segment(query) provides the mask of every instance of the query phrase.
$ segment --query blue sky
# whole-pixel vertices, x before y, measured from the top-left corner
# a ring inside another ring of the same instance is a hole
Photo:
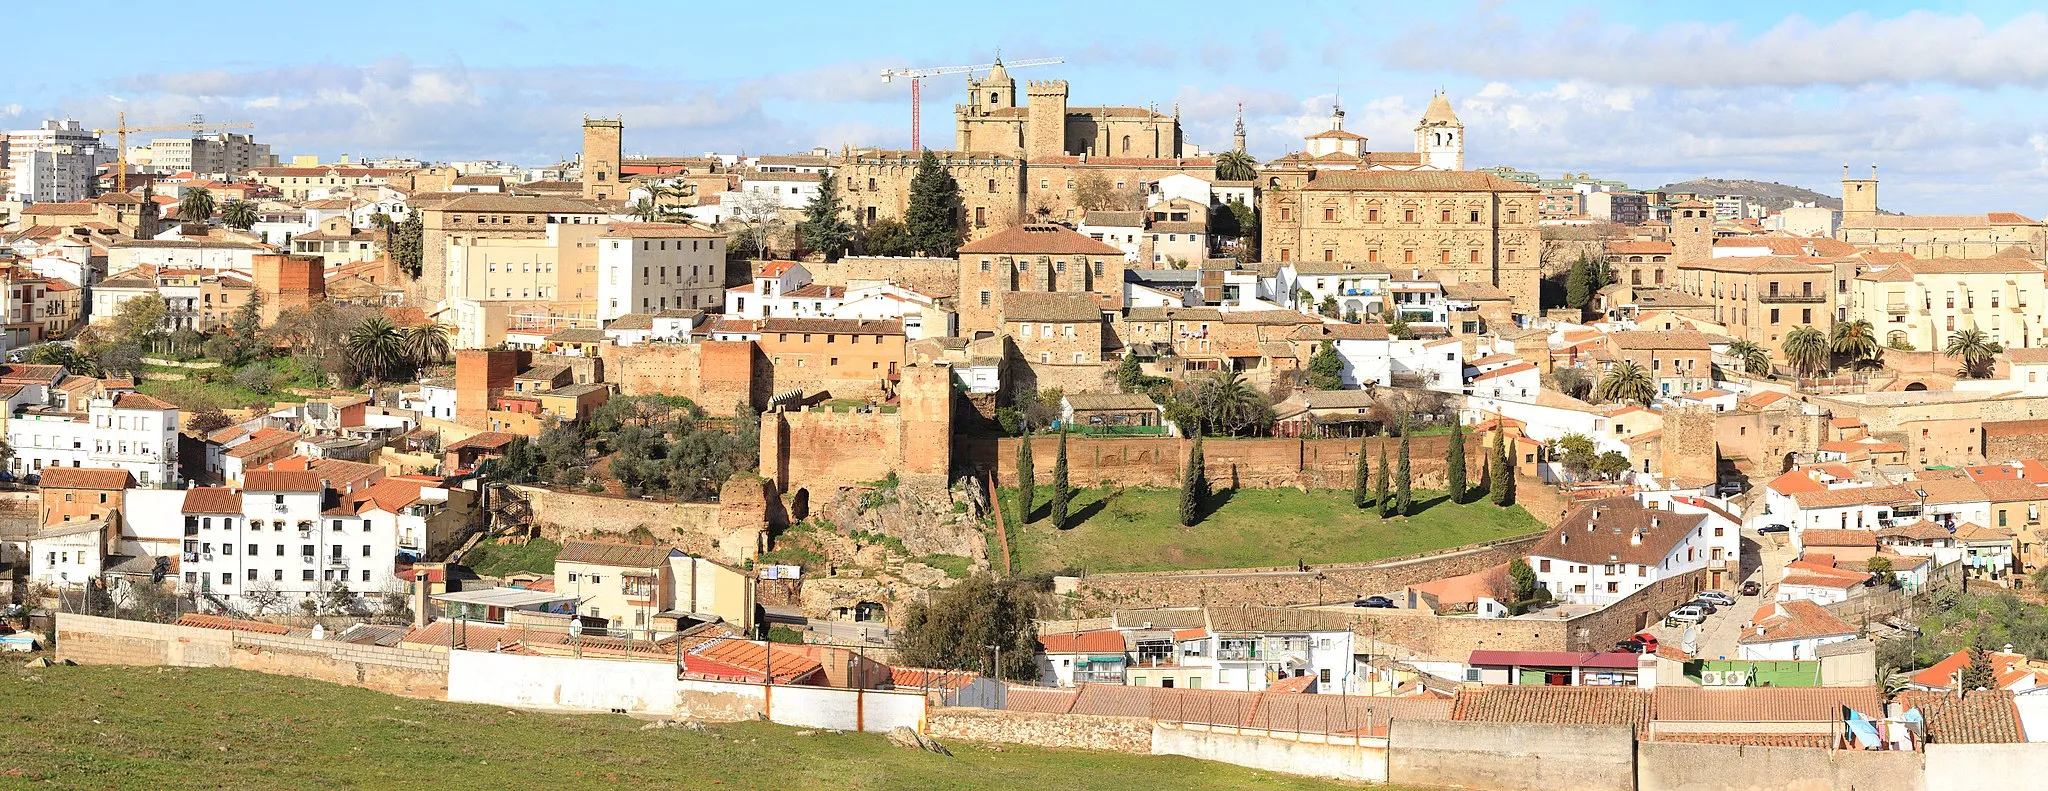
[[[2048,213],[2048,14],[2026,4],[1796,3],[1666,3],[1562,6],[1492,3],[1370,5],[1320,2],[1274,5],[1268,18],[1246,3],[1127,4],[1055,2],[998,5],[984,17],[962,5],[775,3],[751,18],[742,6],[506,0],[490,3],[273,4],[230,25],[214,14],[162,14],[158,5],[106,16],[149,20],[120,50],[81,54],[73,36],[15,38],[11,61],[65,66],[16,70],[0,98],[0,124],[19,126],[60,114],[107,126],[120,107],[137,123],[170,122],[200,112],[215,120],[252,121],[281,154],[405,155],[438,160],[497,157],[537,165],[570,155],[583,113],[625,115],[628,153],[783,152],[843,144],[901,146],[908,142],[908,85],[881,83],[879,69],[1057,56],[1068,63],[1018,71],[1018,78],[1066,78],[1076,104],[1179,105],[1190,140],[1211,149],[1227,147],[1233,111],[1243,102],[1254,153],[1270,158],[1299,148],[1301,134],[1325,127],[1331,97],[1341,90],[1350,129],[1369,135],[1373,149],[1409,150],[1412,125],[1434,89],[1447,89],[1468,128],[1468,166],[1507,164],[1548,173],[1585,171],[1646,186],[1703,175],[1767,179],[1834,191],[1843,163],[1880,166],[1887,209]],[[961,77],[926,85],[926,145],[947,145]],[[33,3],[14,12],[20,30],[75,27],[69,8]]]

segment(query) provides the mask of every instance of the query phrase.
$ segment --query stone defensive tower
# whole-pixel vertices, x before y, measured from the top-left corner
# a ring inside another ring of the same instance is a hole
[[[583,123],[582,166],[582,196],[587,199],[602,200],[624,200],[626,190],[620,185],[619,172],[623,157],[622,150],[623,124],[621,119],[594,119],[586,117]]]
[[[1027,85],[1027,107],[1028,115],[1025,154],[1027,160],[1065,155],[1067,109],[1069,92],[1068,83],[1064,80],[1030,81]]]
[[[1848,225],[1853,220],[1865,220],[1874,216],[1878,213],[1877,194],[1878,181],[1876,164],[1871,165],[1871,176],[1867,179],[1854,179],[1849,177],[1849,166],[1845,164],[1844,169],[1841,221],[1843,225]]]

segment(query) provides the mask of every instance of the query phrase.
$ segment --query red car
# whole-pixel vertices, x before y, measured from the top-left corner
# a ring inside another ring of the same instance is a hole
[[[1635,635],[1617,644],[1616,650],[1631,653],[1655,653],[1658,648],[1659,642],[1656,636],[1646,631]]]
[[[1759,595],[1761,588],[1760,584],[1754,580],[1744,581],[1740,588],[1741,595],[1748,596],[1752,596]]]

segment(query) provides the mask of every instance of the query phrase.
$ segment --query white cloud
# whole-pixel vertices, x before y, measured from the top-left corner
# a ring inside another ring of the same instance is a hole
[[[1913,11],[1888,19],[1857,12],[1824,23],[1792,15],[1767,30],[1747,35],[1737,25],[1678,22],[1648,29],[1602,22],[1587,16],[1567,17],[1547,27],[1529,27],[1513,16],[1489,6],[1453,26],[1420,24],[1389,38],[1379,55],[1387,64],[1409,69],[1463,73],[1486,79],[1589,80],[1612,84],[1707,86],[1894,85],[1931,82],[1981,87],[2038,85],[2048,77],[2048,12],[2029,12],[1993,26],[1974,15]],[[1441,42],[1476,36],[1487,43],[1447,53]]]

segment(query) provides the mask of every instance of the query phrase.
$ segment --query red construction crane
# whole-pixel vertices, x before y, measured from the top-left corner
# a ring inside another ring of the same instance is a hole
[[[886,69],[881,72],[883,82],[891,82],[898,77],[908,77],[911,82],[912,114],[911,119],[911,151],[921,151],[921,80],[927,77],[987,71],[999,66],[1009,69],[1060,63],[1064,62],[1062,58],[1041,58],[1004,63],[1000,59],[993,63],[968,66],[955,66],[919,69]]]

